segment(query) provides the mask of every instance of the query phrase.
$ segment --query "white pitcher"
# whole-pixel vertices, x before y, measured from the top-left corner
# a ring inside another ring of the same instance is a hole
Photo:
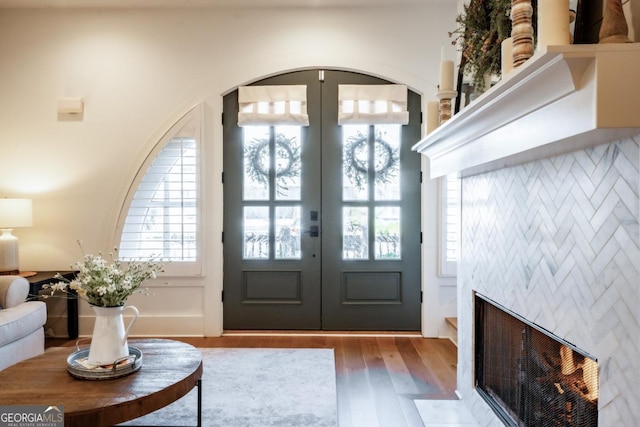
[[[112,364],[117,360],[125,357],[129,355],[129,349],[127,341],[129,331],[139,316],[139,310],[134,306],[101,307],[91,305],[96,315],[92,339],[89,352],[88,363],[95,366],[108,365]],[[124,327],[123,312],[128,309],[132,311],[134,316],[126,328]]]

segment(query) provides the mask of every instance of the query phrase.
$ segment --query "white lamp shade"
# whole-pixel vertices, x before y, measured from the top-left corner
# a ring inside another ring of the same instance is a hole
[[[22,227],[28,227],[32,226],[32,199],[2,198],[4,199],[0,199],[0,229],[10,229]]]

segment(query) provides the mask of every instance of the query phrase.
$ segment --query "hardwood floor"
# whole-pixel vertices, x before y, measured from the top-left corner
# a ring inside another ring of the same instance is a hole
[[[383,427],[424,426],[413,402],[414,399],[455,399],[457,350],[451,341],[444,339],[425,339],[418,335],[404,334],[396,336],[381,334],[279,333],[259,333],[253,334],[228,332],[225,336],[212,338],[174,338],[199,347],[325,348],[333,348],[335,353],[337,381],[339,427]],[[47,339],[47,346],[74,345],[72,341]]]

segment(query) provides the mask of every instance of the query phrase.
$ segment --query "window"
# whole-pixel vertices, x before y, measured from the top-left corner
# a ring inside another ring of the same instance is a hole
[[[158,144],[140,170],[132,186],[123,211],[126,215],[121,214],[119,256],[121,260],[160,258],[168,262],[167,271],[178,273],[198,273],[200,259],[198,239],[199,212],[198,208],[199,190],[198,179],[199,127],[199,114],[195,108],[179,121]]]
[[[456,276],[457,264],[459,253],[460,205],[460,181],[454,173],[440,179],[441,190],[440,241],[440,276]]]

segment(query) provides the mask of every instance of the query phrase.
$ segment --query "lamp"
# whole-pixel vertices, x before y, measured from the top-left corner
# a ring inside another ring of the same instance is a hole
[[[18,199],[4,198],[0,200],[0,230],[2,233],[0,236],[0,275],[12,275],[19,274],[19,263],[18,240],[12,233],[12,228],[29,227],[32,225],[32,199]]]

